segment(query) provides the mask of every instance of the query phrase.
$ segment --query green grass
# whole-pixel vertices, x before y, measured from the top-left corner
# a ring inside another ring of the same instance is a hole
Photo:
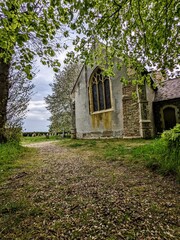
[[[25,201],[22,201],[22,200],[18,202],[11,201],[1,205],[0,208],[0,213],[3,214],[13,214],[20,211],[25,209],[26,207]]]
[[[22,163],[19,163],[19,159],[24,157],[26,154],[30,154],[30,150],[28,150],[17,143],[15,143],[11,142],[13,143],[1,144],[0,145],[0,182],[1,182],[12,173],[14,169],[20,168],[22,165]]]
[[[164,175],[168,175],[175,176],[180,182],[180,159],[175,158],[175,154],[168,152],[167,143],[161,139],[148,140],[140,139],[129,140],[117,139],[95,140],[75,140],[67,139],[60,142],[71,148],[78,148],[83,151],[91,150],[102,159],[109,161],[121,161],[126,160],[126,162],[136,163],[143,164],[147,167],[154,171],[155,171]]]
[[[173,152],[169,152],[167,147],[167,143],[164,140],[160,139],[155,139],[151,144],[137,147],[131,150],[131,154],[133,159],[139,159],[139,161],[143,161],[147,167],[151,168],[151,169],[163,174],[164,175],[173,175],[177,177],[179,181],[180,179],[180,159],[175,156]]]
[[[87,140],[78,140],[77,142],[71,143],[70,142],[69,147],[74,148],[82,147],[86,149],[88,147],[89,148],[93,148],[91,147],[95,148],[97,143],[95,140],[89,140],[91,141]]]
[[[67,147],[74,148],[78,149],[82,151],[88,151],[86,150],[94,151],[95,155],[105,160],[110,161],[120,161],[125,160],[131,162],[144,164],[149,168],[165,175],[173,175],[177,177],[180,182],[180,159],[176,157],[173,152],[168,152],[166,142],[161,139],[148,140],[140,139],[129,140],[117,139],[93,140],[73,140],[67,138],[63,139],[58,136],[50,136],[49,139],[44,136],[37,136],[35,137],[24,137],[22,141],[25,143],[32,143],[46,141],[51,141],[61,139],[60,143],[66,145]],[[0,181],[6,176],[7,176],[12,172],[14,168],[18,168],[20,165],[17,160],[24,155],[27,150],[23,147],[18,144],[13,143],[6,144],[0,145]]]
[[[119,158],[121,159],[125,158],[129,159],[129,160],[137,163],[141,163],[145,165],[149,168],[164,175],[172,175],[176,176],[179,181],[180,179],[180,163],[179,159],[177,159],[173,153],[168,152],[167,145],[167,143],[161,139],[157,139],[150,141],[146,142],[146,140],[144,140],[144,145],[140,144],[139,146],[134,146],[119,145],[112,147],[112,146],[106,149],[104,155],[107,159],[115,159],[115,160]]]

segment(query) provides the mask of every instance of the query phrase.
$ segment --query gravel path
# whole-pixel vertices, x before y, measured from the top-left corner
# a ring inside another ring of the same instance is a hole
[[[104,239],[110,240],[127,239],[147,240],[176,239],[180,239],[178,220],[179,188],[178,184],[153,173],[141,167],[124,163],[119,161],[111,162],[95,159],[92,152],[62,147],[54,142],[44,142],[27,145],[33,147],[38,148],[38,153],[32,158],[37,160],[37,166],[34,168],[28,168],[11,177],[0,189],[0,204],[7,207],[2,208],[0,214],[0,239],[65,239],[73,239],[86,240],[95,239],[99,240]],[[6,203],[8,199],[11,203]]]

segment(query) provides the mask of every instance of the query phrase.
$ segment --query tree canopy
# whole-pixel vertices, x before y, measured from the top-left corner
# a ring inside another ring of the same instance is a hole
[[[137,62],[150,69],[154,68],[168,71],[172,71],[178,66],[180,58],[180,8],[179,0],[151,0],[98,0],[77,0],[71,5],[71,9],[77,13],[70,25],[72,29],[76,29],[79,34],[74,42],[76,50],[81,52],[81,57],[85,58],[89,57],[91,62],[92,49],[97,42],[100,42],[104,44],[106,48],[106,60],[111,60],[114,56],[119,57],[127,64],[131,61],[131,65],[135,65]],[[106,62],[102,59],[102,65]],[[99,48],[95,54],[100,55],[98,52]]]
[[[58,31],[62,32],[60,36],[62,39],[63,33],[63,27],[62,25],[69,21],[68,9],[64,6],[62,6],[61,1],[51,0],[33,0],[29,1],[25,0],[7,0],[0,3],[0,36],[1,34],[0,43],[0,59],[4,59],[4,62],[9,62],[13,54],[20,54],[19,60],[15,63],[15,67],[19,70],[24,70],[29,78],[31,78],[30,71],[32,67],[31,62],[36,55],[40,56],[42,63],[45,64],[51,65],[55,68],[60,66],[58,61],[50,61],[55,55],[55,51],[62,46],[60,46],[60,38],[57,42],[53,41]]]
[[[9,73],[11,67],[26,74],[27,79],[32,79],[32,63],[36,55],[39,56],[42,63],[52,67],[57,72],[60,65],[59,61],[55,59],[56,51],[61,48],[60,41],[63,36],[63,28],[64,24],[70,21],[71,17],[68,12],[68,9],[62,1],[56,0],[7,0],[0,2],[0,36],[1,34],[0,43],[0,143],[6,141],[5,130],[7,119],[7,111],[8,99],[10,88]],[[16,58],[16,61],[12,62],[12,58]],[[58,35],[59,40],[55,40]],[[59,35],[55,34],[59,32]]]

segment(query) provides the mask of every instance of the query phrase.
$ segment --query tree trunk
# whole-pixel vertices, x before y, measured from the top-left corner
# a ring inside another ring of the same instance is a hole
[[[7,139],[5,135],[5,128],[7,112],[7,105],[9,89],[9,81],[8,76],[10,67],[10,63],[6,63],[5,64],[4,59],[0,59],[0,143],[4,143],[8,140]],[[0,50],[0,54],[2,52],[1,48]]]

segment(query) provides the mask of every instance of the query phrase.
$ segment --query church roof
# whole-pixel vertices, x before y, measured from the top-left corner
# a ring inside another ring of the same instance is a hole
[[[180,78],[174,78],[176,79],[167,80],[161,83],[162,84],[158,86],[157,89],[155,96],[155,100],[153,101],[157,102],[167,100],[178,98],[180,98]]]

